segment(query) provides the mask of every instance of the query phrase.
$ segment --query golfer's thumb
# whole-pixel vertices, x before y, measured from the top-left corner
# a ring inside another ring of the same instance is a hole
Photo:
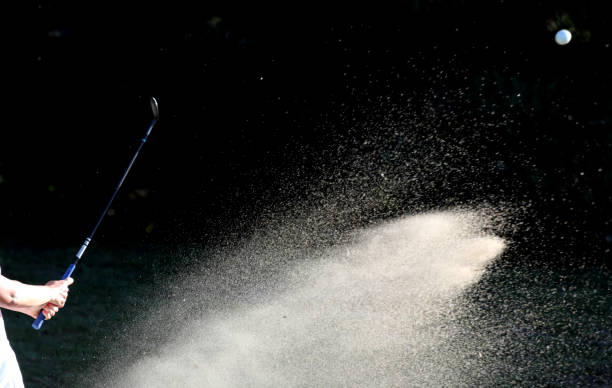
[[[66,280],[65,278],[66,285],[68,285],[68,286],[74,283],[74,279],[70,277],[69,276]]]

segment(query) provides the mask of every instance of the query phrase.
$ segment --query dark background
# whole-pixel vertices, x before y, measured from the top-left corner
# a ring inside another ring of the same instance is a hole
[[[61,274],[96,221],[150,122],[149,95],[159,100],[161,117],[75,274],[69,308],[39,331],[32,331],[30,317],[3,311],[6,328],[28,386],[92,386],[96,370],[109,366],[110,353],[136,360],[173,336],[177,322],[188,321],[199,310],[187,303],[170,303],[185,293],[200,301],[202,292],[180,281],[181,274],[202,271],[210,257],[221,257],[257,230],[273,230],[266,242],[282,238],[308,245],[328,241],[360,225],[426,210],[462,207],[495,209],[504,221],[493,230],[509,242],[509,249],[467,296],[487,320],[469,320],[467,335],[489,345],[489,338],[513,340],[492,349],[509,375],[493,377],[497,385],[606,385],[610,380],[610,275],[612,239],[612,99],[611,94],[612,42],[607,1],[532,1],[414,0],[361,5],[326,2],[279,5],[218,2],[133,2],[26,1],[3,13],[6,19],[2,43],[2,123],[0,127],[0,263],[3,275],[38,285]],[[569,28],[575,37],[566,47],[555,44],[554,33],[560,28]],[[152,305],[163,316],[143,320]],[[294,218],[297,228],[286,232],[283,222]]]
[[[78,246],[98,217],[150,120],[148,95],[158,98],[161,118],[94,241],[117,245],[202,243],[217,234],[241,231],[242,222],[281,202],[307,200],[326,174],[322,164],[338,162],[338,155],[326,152],[372,130],[359,124],[388,116],[381,99],[413,110],[426,105],[448,118],[435,128],[435,135],[455,141],[467,140],[467,151],[477,150],[483,171],[464,170],[451,182],[440,182],[416,200],[407,193],[393,197],[398,205],[366,217],[383,218],[423,209],[484,202],[510,204],[519,209],[523,222],[512,234],[526,251],[547,240],[546,247],[565,253],[563,261],[556,254],[540,255],[542,260],[578,262],[595,266],[610,265],[612,173],[611,35],[608,25],[609,8],[604,1],[411,1],[363,6],[309,3],[285,6],[167,2],[163,4],[29,1],[10,16],[9,32],[4,36],[3,123],[0,133],[0,234],[4,245],[34,247]],[[558,28],[569,28],[575,35],[569,46],[558,46],[552,37]]]

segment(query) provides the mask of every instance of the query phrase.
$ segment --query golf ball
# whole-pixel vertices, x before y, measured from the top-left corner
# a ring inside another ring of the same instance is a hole
[[[572,36],[571,32],[566,29],[561,29],[556,33],[555,38],[556,43],[560,45],[565,45],[569,43],[572,37]]]

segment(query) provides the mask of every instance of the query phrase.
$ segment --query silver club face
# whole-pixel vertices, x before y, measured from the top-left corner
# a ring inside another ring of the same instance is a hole
[[[153,97],[151,97],[151,101],[150,102],[153,115],[155,119],[159,119],[159,110],[157,100]]]

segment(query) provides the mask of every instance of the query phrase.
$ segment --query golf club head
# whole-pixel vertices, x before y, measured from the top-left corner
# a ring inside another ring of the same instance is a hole
[[[153,97],[151,97],[150,102],[151,107],[153,115],[155,120],[159,119],[159,110],[157,100]]]

